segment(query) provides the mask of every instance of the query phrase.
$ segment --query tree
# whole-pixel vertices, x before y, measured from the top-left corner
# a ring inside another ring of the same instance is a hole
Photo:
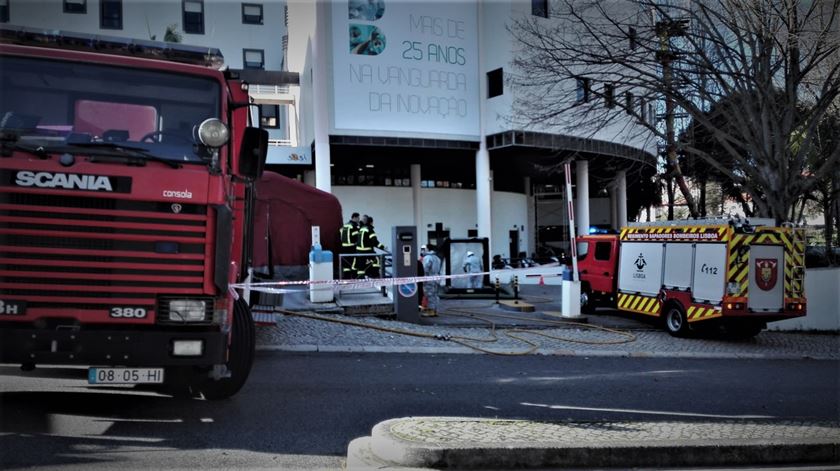
[[[726,156],[711,154],[689,142],[678,142],[666,150],[668,169],[688,201],[694,201],[680,171],[679,152],[695,156],[749,195],[759,216],[775,218],[779,222],[796,220],[798,205],[840,161],[840,143],[835,142],[813,159],[818,130],[840,93],[840,0],[710,0],[706,1],[596,0],[555,0],[550,3],[550,20],[534,17],[514,19],[508,28],[518,45],[511,83],[515,91],[515,114],[527,125],[551,125],[595,132],[616,123],[632,121],[621,130],[627,135],[649,133],[665,141],[675,130],[651,118],[645,104],[654,101],[665,104],[665,115],[689,118],[707,133]],[[708,112],[715,103],[725,103],[714,118]],[[610,99],[620,105],[609,107]]]
[[[177,30],[177,24],[172,24],[167,26],[163,39],[165,42],[178,43],[182,42],[182,35]]]

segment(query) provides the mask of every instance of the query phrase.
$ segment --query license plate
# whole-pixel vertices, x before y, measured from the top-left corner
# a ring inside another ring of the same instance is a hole
[[[89,384],[138,384],[163,383],[164,373],[164,368],[93,368],[89,368],[88,381]]]

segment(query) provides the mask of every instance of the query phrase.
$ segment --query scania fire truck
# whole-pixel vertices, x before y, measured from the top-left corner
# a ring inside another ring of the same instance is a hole
[[[674,336],[682,336],[702,327],[723,327],[733,336],[748,337],[756,335],[766,326],[766,322],[803,316],[807,313],[804,287],[804,258],[805,238],[802,229],[775,226],[772,220],[711,219],[644,223],[632,223],[618,234],[585,236],[578,238],[578,267],[581,283],[581,310],[590,312],[599,304],[615,305],[619,310],[662,319],[664,328]]]
[[[262,171],[266,154],[267,132],[249,125],[248,85],[223,67],[223,58],[217,49],[4,26],[0,33],[0,261],[0,363],[20,364],[26,371],[40,364],[87,366],[89,384],[159,383],[165,391],[217,399],[234,395],[247,379],[254,357],[254,326],[247,306],[228,286],[242,280],[249,255],[251,187]]]

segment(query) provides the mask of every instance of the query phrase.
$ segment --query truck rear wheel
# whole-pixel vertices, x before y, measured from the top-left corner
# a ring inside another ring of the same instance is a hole
[[[250,372],[255,356],[255,327],[248,307],[241,298],[234,302],[234,313],[231,342],[229,348],[227,367],[230,373],[229,377],[218,380],[206,379],[202,385],[201,390],[206,400],[217,400],[229,398],[239,391],[244,384]]]
[[[673,303],[666,306],[664,325],[668,333],[676,337],[683,337],[687,335],[690,329],[688,323],[684,310],[678,305]]]

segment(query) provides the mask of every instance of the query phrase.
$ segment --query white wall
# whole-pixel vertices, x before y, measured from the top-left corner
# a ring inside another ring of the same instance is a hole
[[[805,317],[770,323],[768,325],[768,330],[780,330],[784,331],[801,330],[840,331],[840,280],[840,268],[810,268],[806,270],[805,287],[808,308],[808,312]]]
[[[339,200],[342,206],[344,221],[348,220],[350,215],[354,212],[373,216],[376,229],[381,241],[390,248],[391,228],[397,225],[413,225],[413,212],[411,187],[333,186],[332,192]],[[423,211],[422,226],[418,228],[418,236],[421,245],[427,242],[427,231],[434,230],[435,222],[441,222],[453,238],[467,238],[468,230],[476,228],[475,190],[437,188],[431,189],[422,188],[421,193]],[[500,253],[505,257],[509,256],[508,231],[513,229],[514,225],[526,228],[520,235],[520,251],[529,251],[527,233],[527,201],[524,194],[501,192],[492,192],[493,227],[491,255]]]
[[[263,0],[255,3],[263,4],[263,25],[242,24],[241,3],[225,0],[204,0],[204,34],[184,34],[182,25],[183,13],[181,0],[123,0],[123,30],[100,29],[100,1],[88,0],[86,14],[63,13],[63,0],[32,0],[18,1],[12,0],[10,7],[10,25],[60,30],[149,40],[153,34],[158,41],[162,41],[167,25],[176,24],[184,44],[219,48],[224,56],[226,64],[232,68],[242,68],[243,49],[263,49],[266,70],[280,70],[283,57],[282,46],[282,36],[287,33],[284,24],[284,11],[285,1],[275,0]]]
[[[527,0],[511,0],[507,2],[490,2],[485,7],[485,37],[480,46],[484,48],[487,71],[504,65],[506,76],[516,72],[512,63],[520,46],[506,29],[506,25],[511,24],[513,18],[531,17],[531,2]],[[654,153],[657,145],[646,130],[636,125],[632,118],[622,115],[611,124],[594,129],[581,129],[576,126],[579,120],[568,112],[569,120],[566,124],[547,125],[545,124],[533,125],[526,130],[574,136],[619,143]],[[516,119],[506,119],[513,116],[513,104],[522,96],[506,84],[504,91],[504,95],[487,100],[485,114],[488,135],[512,129],[524,129],[523,125],[516,123]],[[569,80],[564,85],[574,95],[575,84],[574,80]],[[616,96],[617,103],[622,103],[624,97]],[[559,20],[545,19],[546,23]],[[485,70],[482,79],[486,80]],[[600,87],[601,83],[592,86]],[[610,2],[606,2],[609,8]]]

